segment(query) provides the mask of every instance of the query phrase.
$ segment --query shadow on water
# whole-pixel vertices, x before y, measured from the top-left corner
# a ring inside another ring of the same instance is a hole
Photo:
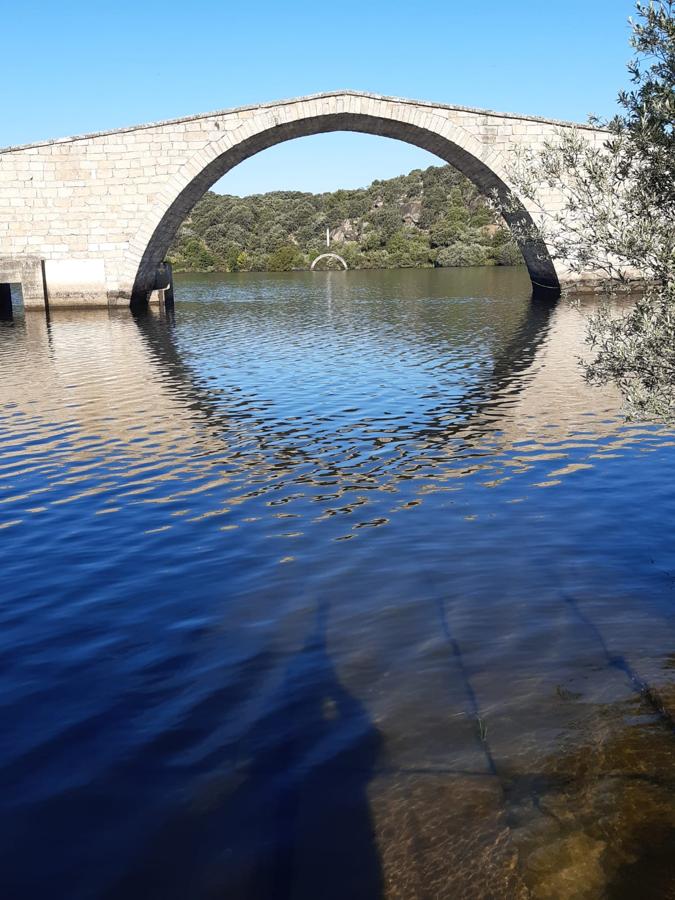
[[[107,897],[111,898],[179,898],[226,897],[230,900],[344,900],[376,900],[383,896],[383,881],[367,793],[381,749],[382,739],[361,703],[345,689],[338,677],[326,648],[327,606],[319,604],[312,627],[301,649],[290,659],[277,690],[266,700],[264,713],[236,744],[236,763],[201,788],[198,799],[174,816],[174,820],[139,853],[139,862]]]
[[[14,316],[11,289],[10,291],[9,285],[4,284],[0,284],[0,326],[13,325]]]

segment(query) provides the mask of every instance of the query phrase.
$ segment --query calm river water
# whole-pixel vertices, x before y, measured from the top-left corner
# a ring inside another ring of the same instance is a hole
[[[675,898],[675,432],[623,421],[617,394],[584,385],[578,366],[587,308],[532,302],[525,270],[495,269],[180,277],[174,315],[68,311],[20,316],[0,328],[0,810],[0,894],[4,899],[373,900],[380,898]]]

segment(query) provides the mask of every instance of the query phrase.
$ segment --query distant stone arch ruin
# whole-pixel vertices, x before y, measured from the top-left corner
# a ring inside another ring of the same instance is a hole
[[[335,259],[343,266],[344,270],[348,270],[348,266],[344,258],[337,254],[332,252],[329,252],[318,255],[313,261],[310,267],[311,271],[315,270],[317,263],[323,260],[330,259]]]

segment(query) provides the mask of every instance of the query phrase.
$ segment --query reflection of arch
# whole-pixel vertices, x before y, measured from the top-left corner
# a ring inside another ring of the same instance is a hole
[[[522,236],[534,226],[530,214],[509,184],[505,155],[477,139],[461,126],[446,118],[431,113],[423,115],[415,104],[366,96],[344,94],[331,97],[319,113],[311,103],[300,101],[272,108],[261,108],[234,128],[224,129],[204,147],[191,155],[178,172],[169,179],[130,244],[122,282],[133,284],[132,298],[143,301],[155,286],[157,267],[162,262],[179,227],[194,205],[211,186],[234,166],[264,149],[297,137],[335,131],[363,132],[402,140],[432,152],[467,176],[483,194],[492,196],[499,202],[506,222],[513,229],[534,285],[557,289],[560,281],[543,239],[527,239]]]
[[[447,441],[471,431],[491,407],[498,406],[503,393],[518,394],[524,390],[525,383],[519,376],[531,366],[548,334],[556,304],[554,298],[528,302],[510,338],[500,345],[492,365],[458,403],[454,401],[429,411],[427,421],[419,423],[419,440]],[[232,424],[221,404],[216,403],[195,372],[182,356],[174,337],[173,316],[168,322],[141,308],[135,311],[135,321],[149,350],[178,389],[175,393],[188,399],[192,410],[197,410],[221,432]],[[300,456],[306,462],[307,454],[279,442],[280,449],[276,450],[276,434],[257,433],[251,421],[251,430],[247,432],[247,438],[255,441],[260,449],[278,451],[280,463],[292,461]],[[407,338],[412,341],[425,340],[423,331],[419,334],[410,322]],[[434,344],[433,351],[439,355],[450,351]],[[447,417],[448,406],[454,407],[452,418]]]
[[[337,254],[332,252],[328,252],[320,255],[315,258],[311,265],[311,270],[314,270],[317,263],[322,260],[327,259],[336,259],[347,271],[348,266],[345,260],[341,256]]]

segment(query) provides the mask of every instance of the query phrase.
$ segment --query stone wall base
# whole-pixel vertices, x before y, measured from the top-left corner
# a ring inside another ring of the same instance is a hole
[[[31,256],[12,257],[0,255],[0,285],[20,285],[25,309],[66,308],[128,308],[132,302],[131,290],[112,290],[107,286],[104,261],[100,259],[46,260]],[[173,301],[173,278],[170,264],[164,263],[158,270],[154,288],[143,300],[143,304],[155,305]]]
[[[26,309],[65,308],[128,308],[132,305],[144,306],[148,304],[155,306],[173,302],[173,277],[170,264],[164,262],[157,270],[154,289],[138,298],[133,298],[131,290],[112,290],[106,283],[105,265],[103,259],[45,260],[32,256],[10,257],[0,255],[0,284],[20,284]],[[533,296],[549,298],[562,292],[570,294],[596,294],[606,292],[604,280],[591,274],[578,275],[567,272],[560,277],[560,285],[540,284],[533,280]],[[641,292],[648,284],[637,271],[625,287],[626,292]]]

